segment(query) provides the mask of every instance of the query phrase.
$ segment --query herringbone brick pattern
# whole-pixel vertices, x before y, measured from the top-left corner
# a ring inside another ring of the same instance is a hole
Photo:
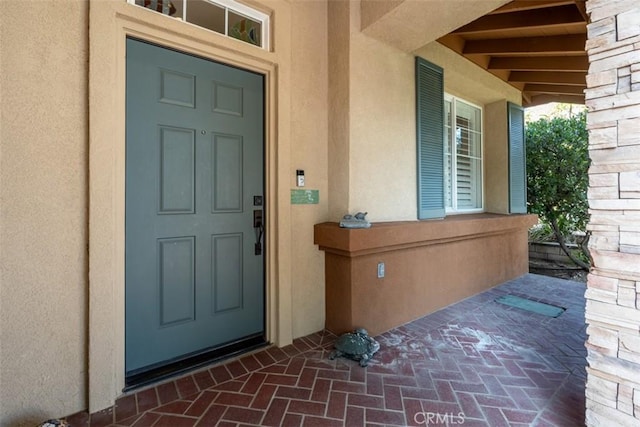
[[[281,426],[439,425],[490,426],[584,426],[585,341],[584,286],[579,283],[533,275],[527,275],[376,337],[382,348],[367,368],[345,359],[327,360],[335,336],[324,331],[298,340],[283,350],[273,348],[121,398],[114,409],[91,415],[78,414],[68,419],[73,425],[98,426],[225,426],[248,425]],[[567,311],[558,318],[551,318],[495,303],[495,297],[512,294],[565,307]]]

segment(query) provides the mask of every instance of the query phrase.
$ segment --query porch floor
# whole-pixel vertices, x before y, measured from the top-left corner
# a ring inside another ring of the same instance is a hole
[[[366,369],[347,359],[327,360],[336,336],[325,331],[301,338],[283,349],[271,348],[220,365],[216,365],[119,399],[114,408],[91,415],[80,413],[67,418],[72,426],[222,426],[245,425],[289,426],[429,425],[500,426],[584,426],[585,403],[584,399],[586,352],[585,347],[584,284],[530,274],[504,284],[378,336],[381,348]],[[506,293],[567,308],[557,319],[496,303],[495,299]]]

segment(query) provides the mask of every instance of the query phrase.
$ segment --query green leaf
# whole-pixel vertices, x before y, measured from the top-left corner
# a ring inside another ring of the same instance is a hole
[[[568,117],[545,118],[526,124],[528,211],[538,215],[543,223],[557,222],[559,231],[565,238],[577,231],[585,231],[588,220],[588,203],[587,198],[589,158],[588,151],[588,133],[586,127],[586,112]]]

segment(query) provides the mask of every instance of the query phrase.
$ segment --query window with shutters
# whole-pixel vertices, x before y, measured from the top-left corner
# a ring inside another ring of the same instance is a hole
[[[447,212],[478,212],[483,210],[483,182],[482,109],[458,98],[445,94],[444,109],[444,170],[445,204]]]
[[[444,69],[420,57],[416,57],[416,122],[417,144],[417,193],[418,219],[442,219],[448,214],[485,212],[485,192],[493,197],[493,206],[487,205],[487,209],[495,209],[502,214],[507,201],[484,187],[484,165],[483,116],[485,111],[482,107],[444,92]],[[526,213],[526,168],[524,130],[524,113],[523,108],[509,102],[503,102],[507,106],[508,122],[507,131],[508,157],[503,159],[501,151],[497,154],[495,148],[501,141],[493,139],[494,146],[488,155],[500,155],[499,159],[489,158],[506,164],[495,164],[490,173],[495,185],[496,178],[508,169],[508,206],[508,213]],[[495,115],[502,104],[493,103],[487,115]],[[491,123],[502,130],[503,123]]]

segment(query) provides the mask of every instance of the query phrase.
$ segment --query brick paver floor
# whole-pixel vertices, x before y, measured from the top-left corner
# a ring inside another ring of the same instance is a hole
[[[509,282],[376,337],[382,347],[366,369],[347,359],[328,360],[336,336],[325,331],[295,340],[294,344],[282,349],[270,348],[223,364],[219,364],[121,398],[114,408],[91,415],[80,413],[67,418],[73,426],[232,426],[243,425],[288,426],[434,425],[491,426],[584,426],[585,347],[584,284],[531,274]],[[567,308],[560,317],[552,318],[496,303],[494,299],[507,293]]]

